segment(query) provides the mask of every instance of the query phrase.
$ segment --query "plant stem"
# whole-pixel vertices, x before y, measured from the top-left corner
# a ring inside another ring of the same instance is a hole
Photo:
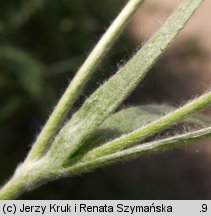
[[[69,168],[59,170],[61,171],[61,176],[70,175],[76,175],[80,173],[85,172],[92,169],[97,168],[121,161],[130,159],[135,158],[141,155],[145,155],[153,152],[162,151],[167,149],[171,149],[179,146],[183,144],[187,144],[192,142],[203,138],[203,139],[207,138],[211,136],[211,127],[210,127],[196,131],[180,135],[164,139],[158,140],[140,145],[118,152],[104,156],[95,158],[87,161],[80,161],[75,165]],[[21,194],[26,191],[26,187],[23,187],[23,185],[26,185],[26,178],[24,181],[24,175],[21,175],[22,180],[17,178],[14,174],[14,176],[0,191],[0,200],[13,199],[17,198]],[[49,182],[50,181],[55,178],[49,178]]]
[[[105,33],[95,47],[79,70],[76,75],[73,79],[58,103],[48,120],[37,139],[32,148],[26,160],[33,160],[40,157],[45,151],[48,148],[53,137],[75,101],[81,92],[83,88],[96,68],[101,62],[112,46],[114,42],[118,37],[132,16],[144,0],[130,0]]]
[[[23,187],[20,183],[20,181],[19,181],[15,178],[11,178],[0,190],[0,200],[16,199],[19,195],[25,191]]]
[[[12,178],[0,191],[0,199],[8,199],[16,197],[25,191],[30,190],[46,182],[51,181],[69,172],[74,174],[115,161],[137,155],[143,152],[149,152],[153,150],[169,147],[186,141],[194,140],[199,137],[204,137],[206,133],[195,133],[178,136],[145,144],[141,146],[132,148],[115,153],[115,152],[138,142],[174,124],[211,103],[211,91],[207,93],[160,119],[151,123],[144,127],[105,144],[89,152],[77,161],[78,163],[69,168],[65,168],[66,163],[77,151],[85,142],[87,137],[94,132],[98,127],[120,104],[135,87],[138,83],[146,74],[166,48],[179,32],[203,0],[185,0],[168,19],[160,29],[137,54],[106,83],[92,94],[82,107],[62,129],[56,137],[50,149],[49,146],[64,118],[94,70],[101,61],[112,45],[114,40],[121,31],[130,17],[142,2],[141,0],[130,0],[128,4],[123,10],[102,38],[88,58],[82,66],[62,97],[37,139],[24,163],[18,168]],[[206,135],[210,134],[210,128],[207,128]],[[44,155],[45,151],[48,154]]]
[[[79,174],[79,173],[88,171],[92,169],[97,168],[114,163],[125,160],[132,159],[141,155],[143,155],[159,151],[161,151],[174,148],[184,144],[188,144],[198,140],[204,139],[210,137],[211,137],[211,127],[210,127],[196,131],[179,135],[164,139],[158,140],[140,145],[108,155],[99,157],[97,155],[91,159],[90,159],[86,161],[80,161],[75,165],[71,167],[64,170],[62,171],[66,175],[70,175]]]
[[[37,161],[29,162],[25,162],[20,165],[16,170],[14,174],[8,182],[1,188],[0,189],[0,200],[10,199],[14,199],[18,197],[25,192],[33,189],[36,188],[42,184],[53,180],[57,177],[58,169],[56,166],[49,163],[44,158],[42,159]]]
[[[105,84],[100,87],[87,99],[83,105],[66,124],[56,137],[48,153],[50,158],[61,162],[63,159],[65,164],[70,158],[76,156],[79,150],[84,147],[85,141],[108,116],[115,111],[115,110],[145,76],[167,47],[172,40],[173,40],[196,10],[203,1],[204,0],[185,0],[173,13],[162,26],[149,40],[136,54],[135,56],[128,61],[126,65],[119,69],[117,73],[110,78]]]
[[[85,160],[89,160],[90,158],[97,157],[112,153],[122,149],[129,146],[130,145],[141,141],[173,125],[188,116],[198,111],[208,105],[211,104],[211,91],[209,91],[209,92],[190,102],[180,108],[158,120],[151,123],[142,128],[139,129],[133,132],[116,139],[90,151],[84,157]]]

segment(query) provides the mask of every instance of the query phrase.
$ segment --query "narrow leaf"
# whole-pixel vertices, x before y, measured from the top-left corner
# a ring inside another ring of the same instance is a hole
[[[78,174],[84,172],[90,171],[92,169],[98,168],[104,166],[112,164],[117,162],[136,158],[142,155],[150,154],[155,152],[162,151],[175,148],[185,144],[188,144],[193,142],[199,140],[211,137],[211,127],[210,127],[189,133],[184,134],[164,139],[158,140],[140,145],[124,150],[111,154],[97,158],[93,158],[87,161],[82,161],[71,167],[62,170],[63,175],[71,175]]]
[[[124,135],[119,138],[113,140],[101,146],[96,148],[89,152],[84,156],[87,160],[93,157],[97,157],[112,153],[130,146],[138,142],[140,142],[147,138],[160,132],[169,127],[174,125],[192,114],[198,111],[206,106],[211,104],[211,91],[210,91],[190,102],[172,112],[157,120],[128,134]]]
[[[84,143],[89,135],[115,110],[142,79],[157,60],[160,55],[161,55],[168,45],[175,37],[198,7],[204,0],[185,0],[168,19],[164,25],[160,29],[132,59],[123,67],[107,82],[92,94],[77,113],[71,119],[60,132],[56,138],[49,152],[49,156],[55,161],[58,159],[60,161],[76,153],[79,148],[84,145]]]
[[[40,157],[49,147],[54,136],[58,130],[61,124],[72,107],[72,106],[82,91],[85,85],[97,67],[102,61],[111,48],[115,40],[119,37],[121,33],[132,16],[143,2],[145,0],[130,0],[123,9],[99,41],[94,48],[78,71],[61,98],[56,106],[37,139],[28,155],[27,160],[33,160]]]
[[[166,105],[142,105],[140,106],[130,107],[122,110],[113,114],[106,119],[90,136],[87,140],[85,145],[88,148],[83,148],[80,153],[84,153],[91,149],[91,148],[107,142],[121,136],[121,135],[129,133],[150,123],[158,119],[176,109]],[[199,128],[211,125],[211,119],[201,114],[196,114],[184,120],[176,127],[178,128],[172,129],[173,133],[177,133],[179,129],[183,132],[187,127],[187,130],[194,129],[199,129]]]

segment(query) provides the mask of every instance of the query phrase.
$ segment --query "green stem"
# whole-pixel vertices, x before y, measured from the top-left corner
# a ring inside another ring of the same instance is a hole
[[[4,200],[15,199],[26,190],[24,188],[23,186],[19,180],[15,178],[11,178],[0,190],[0,200]]]
[[[43,159],[37,161],[31,162],[25,162],[19,166],[16,170],[14,174],[8,182],[1,188],[0,189],[0,200],[10,199],[14,199],[18,197],[25,192],[34,189],[47,182],[54,180],[57,176],[57,175],[59,168],[54,165],[51,164],[43,158]]]
[[[52,139],[70,109],[77,98],[81,92],[83,88],[96,68],[101,62],[112,46],[114,42],[118,37],[132,16],[144,0],[130,0],[103,36],[90,54],[73,79],[58,103],[41,132],[33,146],[26,160],[33,160],[41,156],[49,146]]]
[[[174,136],[169,138],[158,140],[140,145],[124,150],[115,153],[100,157],[97,156],[90,159],[86,161],[80,161],[75,165],[71,167],[64,170],[62,171],[66,175],[71,175],[78,174],[82,172],[85,172],[92,169],[115,163],[119,161],[121,161],[135,158],[141,155],[143,155],[159,151],[161,151],[178,147],[178,146],[191,143],[195,141],[211,137],[211,127],[210,127],[196,131],[180,135]]]
[[[130,145],[141,141],[177,123],[186,117],[196,112],[210,104],[211,104],[211,91],[207,93],[206,93],[198,98],[188,103],[180,108],[158,120],[151,123],[142,128],[139,129],[133,132],[116,139],[90,151],[84,157],[85,160],[89,160],[90,158],[97,157],[112,153],[122,149],[129,146]]]
[[[185,0],[183,2],[160,29],[138,53],[107,82],[94,93],[85,103],[82,107],[65,126],[56,137],[55,141],[45,156],[40,158],[47,150],[53,137],[62,121],[86,82],[96,66],[102,59],[105,53],[111,45],[116,37],[117,31],[112,36],[112,31],[108,34],[108,38],[104,36],[99,43],[98,48],[95,55],[89,54],[90,62],[87,60],[78,73],[62,97],[43,129],[24,163],[18,168],[12,178],[0,191],[0,199],[9,199],[12,197],[16,197],[25,191],[30,190],[44,183],[52,180],[65,174],[63,168],[66,161],[71,156],[84,144],[84,140],[109,116],[135,87],[137,84],[145,75],[163,52],[168,45],[175,37],[185,24],[203,0]],[[144,151],[150,152],[154,149],[159,149],[166,146],[170,143],[179,143],[185,140],[178,136],[174,142],[171,137],[167,140],[162,140],[141,146],[142,150],[132,148],[115,154],[115,152],[146,138],[174,124],[193,113],[203,108],[211,103],[211,92],[209,92],[162,118],[148,125],[129,134],[125,135],[89,152],[70,169],[66,169],[74,173],[78,173],[87,169],[101,165],[105,165],[107,161],[112,161],[130,157],[128,155],[134,155]],[[128,4],[137,3],[132,9],[127,5],[123,12],[125,11],[125,16],[130,14],[129,11],[134,11],[142,1],[132,0]],[[194,140],[197,134],[193,134],[192,140]],[[122,17],[117,24],[125,17]],[[123,22],[119,27],[124,26]]]
[[[86,140],[96,129],[123,101],[144,77],[161,55],[170,43],[176,36],[184,26],[194,12],[204,0],[185,0],[173,13],[162,26],[136,54],[134,57],[129,60],[125,66],[119,69],[117,73],[110,78],[105,84],[100,87],[87,99],[83,105],[66,124],[57,136],[49,151],[49,156],[52,160],[66,163],[69,159],[77,155],[78,151],[86,144]]]

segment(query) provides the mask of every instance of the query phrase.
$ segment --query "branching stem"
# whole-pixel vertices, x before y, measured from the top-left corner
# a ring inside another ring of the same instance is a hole
[[[73,175],[114,162],[157,150],[169,148],[204,137],[210,136],[211,132],[211,127],[205,129],[152,142],[123,150],[133,144],[135,144],[171,126],[192,114],[211,104],[211,91],[206,93],[167,115],[147,125],[128,134],[124,135],[90,151],[83,156],[79,158],[77,151],[86,146],[86,138],[95,132],[106,118],[113,113],[128,95],[143,78],[161,55],[170,43],[184,26],[194,12],[204,0],[185,0],[175,11],[162,26],[150,39],[140,51],[123,67],[103,85],[96,90],[86,101],[83,105],[56,135],[66,115],[79,95],[85,85],[94,71],[111,47],[114,41],[119,35],[132,15],[144,0],[130,0],[114,22],[101,39],[82,66],[58,103],[43,129],[37,139],[25,161],[17,168],[11,180],[0,189],[0,199],[8,199],[15,198],[24,192],[33,189],[42,184],[63,176],[71,174]],[[75,159],[79,159],[74,163],[67,163]]]
[[[86,100],[82,106],[66,124],[57,136],[48,152],[49,154],[49,158],[54,158],[54,160],[60,161],[64,160],[65,162],[76,155],[84,146],[85,141],[109,115],[111,115],[116,109],[146,75],[164,51],[177,35],[202,2],[203,0],[186,0],[178,6],[172,14],[161,27],[148,41],[136,54],[105,83],[100,87]]]
[[[41,132],[33,146],[26,160],[33,160],[40,157],[45,151],[49,146],[52,139],[61,124],[77,98],[83,89],[83,88],[98,65],[99,65],[112,46],[114,42],[118,37],[124,28],[131,17],[143,2],[143,0],[130,0],[105,33],[95,47],[79,70],[76,75],[73,79],[58,103]]]
[[[93,158],[86,161],[82,161],[73,166],[62,171],[63,172],[67,174],[65,175],[72,175],[81,173],[97,168],[115,163],[119,161],[122,161],[135,158],[139,156],[149,154],[154,152],[161,151],[178,147],[182,145],[191,143],[195,141],[200,140],[211,137],[211,127],[209,127],[200,130],[175,136],[169,138],[163,139],[158,140],[133,147],[114,153],[99,157],[93,157]]]
[[[210,104],[211,104],[211,91],[209,91],[209,92],[190,102],[180,108],[158,120],[151,123],[142,128],[116,139],[99,147],[94,149],[85,155],[85,160],[88,159],[101,156],[115,152],[131,145],[132,144],[139,142],[175,124],[183,119],[188,116],[196,112]]]

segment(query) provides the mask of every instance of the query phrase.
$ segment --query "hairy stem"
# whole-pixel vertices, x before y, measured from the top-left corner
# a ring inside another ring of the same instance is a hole
[[[144,0],[130,0],[128,3],[102,37],[95,47],[79,70],[76,75],[73,79],[58,103],[37,139],[32,148],[26,160],[32,160],[37,158],[41,156],[49,146],[52,139],[68,112],[71,108],[73,104],[83,89],[84,85],[85,85],[96,68],[101,62],[112,46],[114,42],[118,37],[132,16]]]
[[[57,178],[58,168],[49,163],[45,159],[41,159],[41,160],[33,162],[25,162],[19,166],[16,170],[14,174],[11,178],[0,190],[0,200],[10,199],[14,199],[18,197],[25,192],[28,191],[32,190],[47,182],[52,181],[56,178]]]
[[[1,188],[0,193],[0,200],[16,199],[14,198],[16,198],[25,191],[23,186],[17,178],[12,178],[4,185],[5,186]]]
[[[211,92],[207,93],[160,119],[146,126],[131,133],[114,140],[87,153],[84,157],[79,159],[71,168],[66,169],[64,165],[68,165],[68,160],[78,156],[76,153],[84,144],[86,140],[99,126],[120,104],[143,78],[160,56],[169,44],[175,37],[198,7],[204,0],[185,0],[175,11],[161,28],[133,58],[123,67],[107,82],[95,91],[79,110],[74,115],[59,132],[50,148],[49,147],[52,140],[63,120],[76,98],[87,81],[90,75],[112,45],[113,41],[117,36],[125,25],[131,15],[142,1],[134,0],[130,0],[128,4],[116,20],[109,29],[110,33],[106,33],[102,38],[99,43],[83,65],[74,79],[67,89],[44,127],[25,161],[16,171],[12,178],[0,191],[0,199],[7,199],[18,196],[26,190],[30,190],[44,183],[66,174],[66,171],[75,174],[96,167],[121,159],[128,158],[133,155],[154,150],[158,150],[162,147],[167,147],[169,143],[173,145],[181,143],[185,140],[183,135],[146,144],[139,147],[132,148],[115,153],[115,152],[138,142],[174,124],[211,103]],[[194,140],[197,136],[204,137],[203,133],[199,134],[190,135],[189,140]]]
[[[162,118],[149,124],[144,127],[137,130],[133,132],[116,139],[99,147],[94,149],[86,154],[83,158],[89,160],[90,158],[97,157],[112,153],[122,149],[131,145],[132,144],[139,142],[167,128],[180,121],[186,117],[196,112],[210,104],[211,104],[211,91],[209,91],[209,92],[190,102],[171,113],[170,113]]]
[[[82,160],[75,165],[71,167],[64,170],[62,171],[67,175],[71,175],[78,174],[82,172],[107,165],[121,161],[135,158],[141,155],[149,154],[154,152],[161,151],[178,147],[178,146],[186,144],[189,144],[195,141],[211,137],[211,127],[210,127],[196,131],[179,135],[164,139],[158,140],[133,147],[114,153],[99,157],[96,154],[96,157],[90,158],[86,161]]]
[[[78,112],[76,112],[72,118],[63,128],[57,136],[49,151],[49,157],[61,162],[62,160],[67,161],[73,156],[77,155],[77,153],[83,146],[87,137],[113,112],[144,77],[161,55],[170,43],[176,36],[184,26],[194,12],[203,1],[204,0],[185,0],[173,13],[156,33],[149,40],[142,49],[138,51],[136,55],[123,67],[103,85],[94,92],[83,105]]]

